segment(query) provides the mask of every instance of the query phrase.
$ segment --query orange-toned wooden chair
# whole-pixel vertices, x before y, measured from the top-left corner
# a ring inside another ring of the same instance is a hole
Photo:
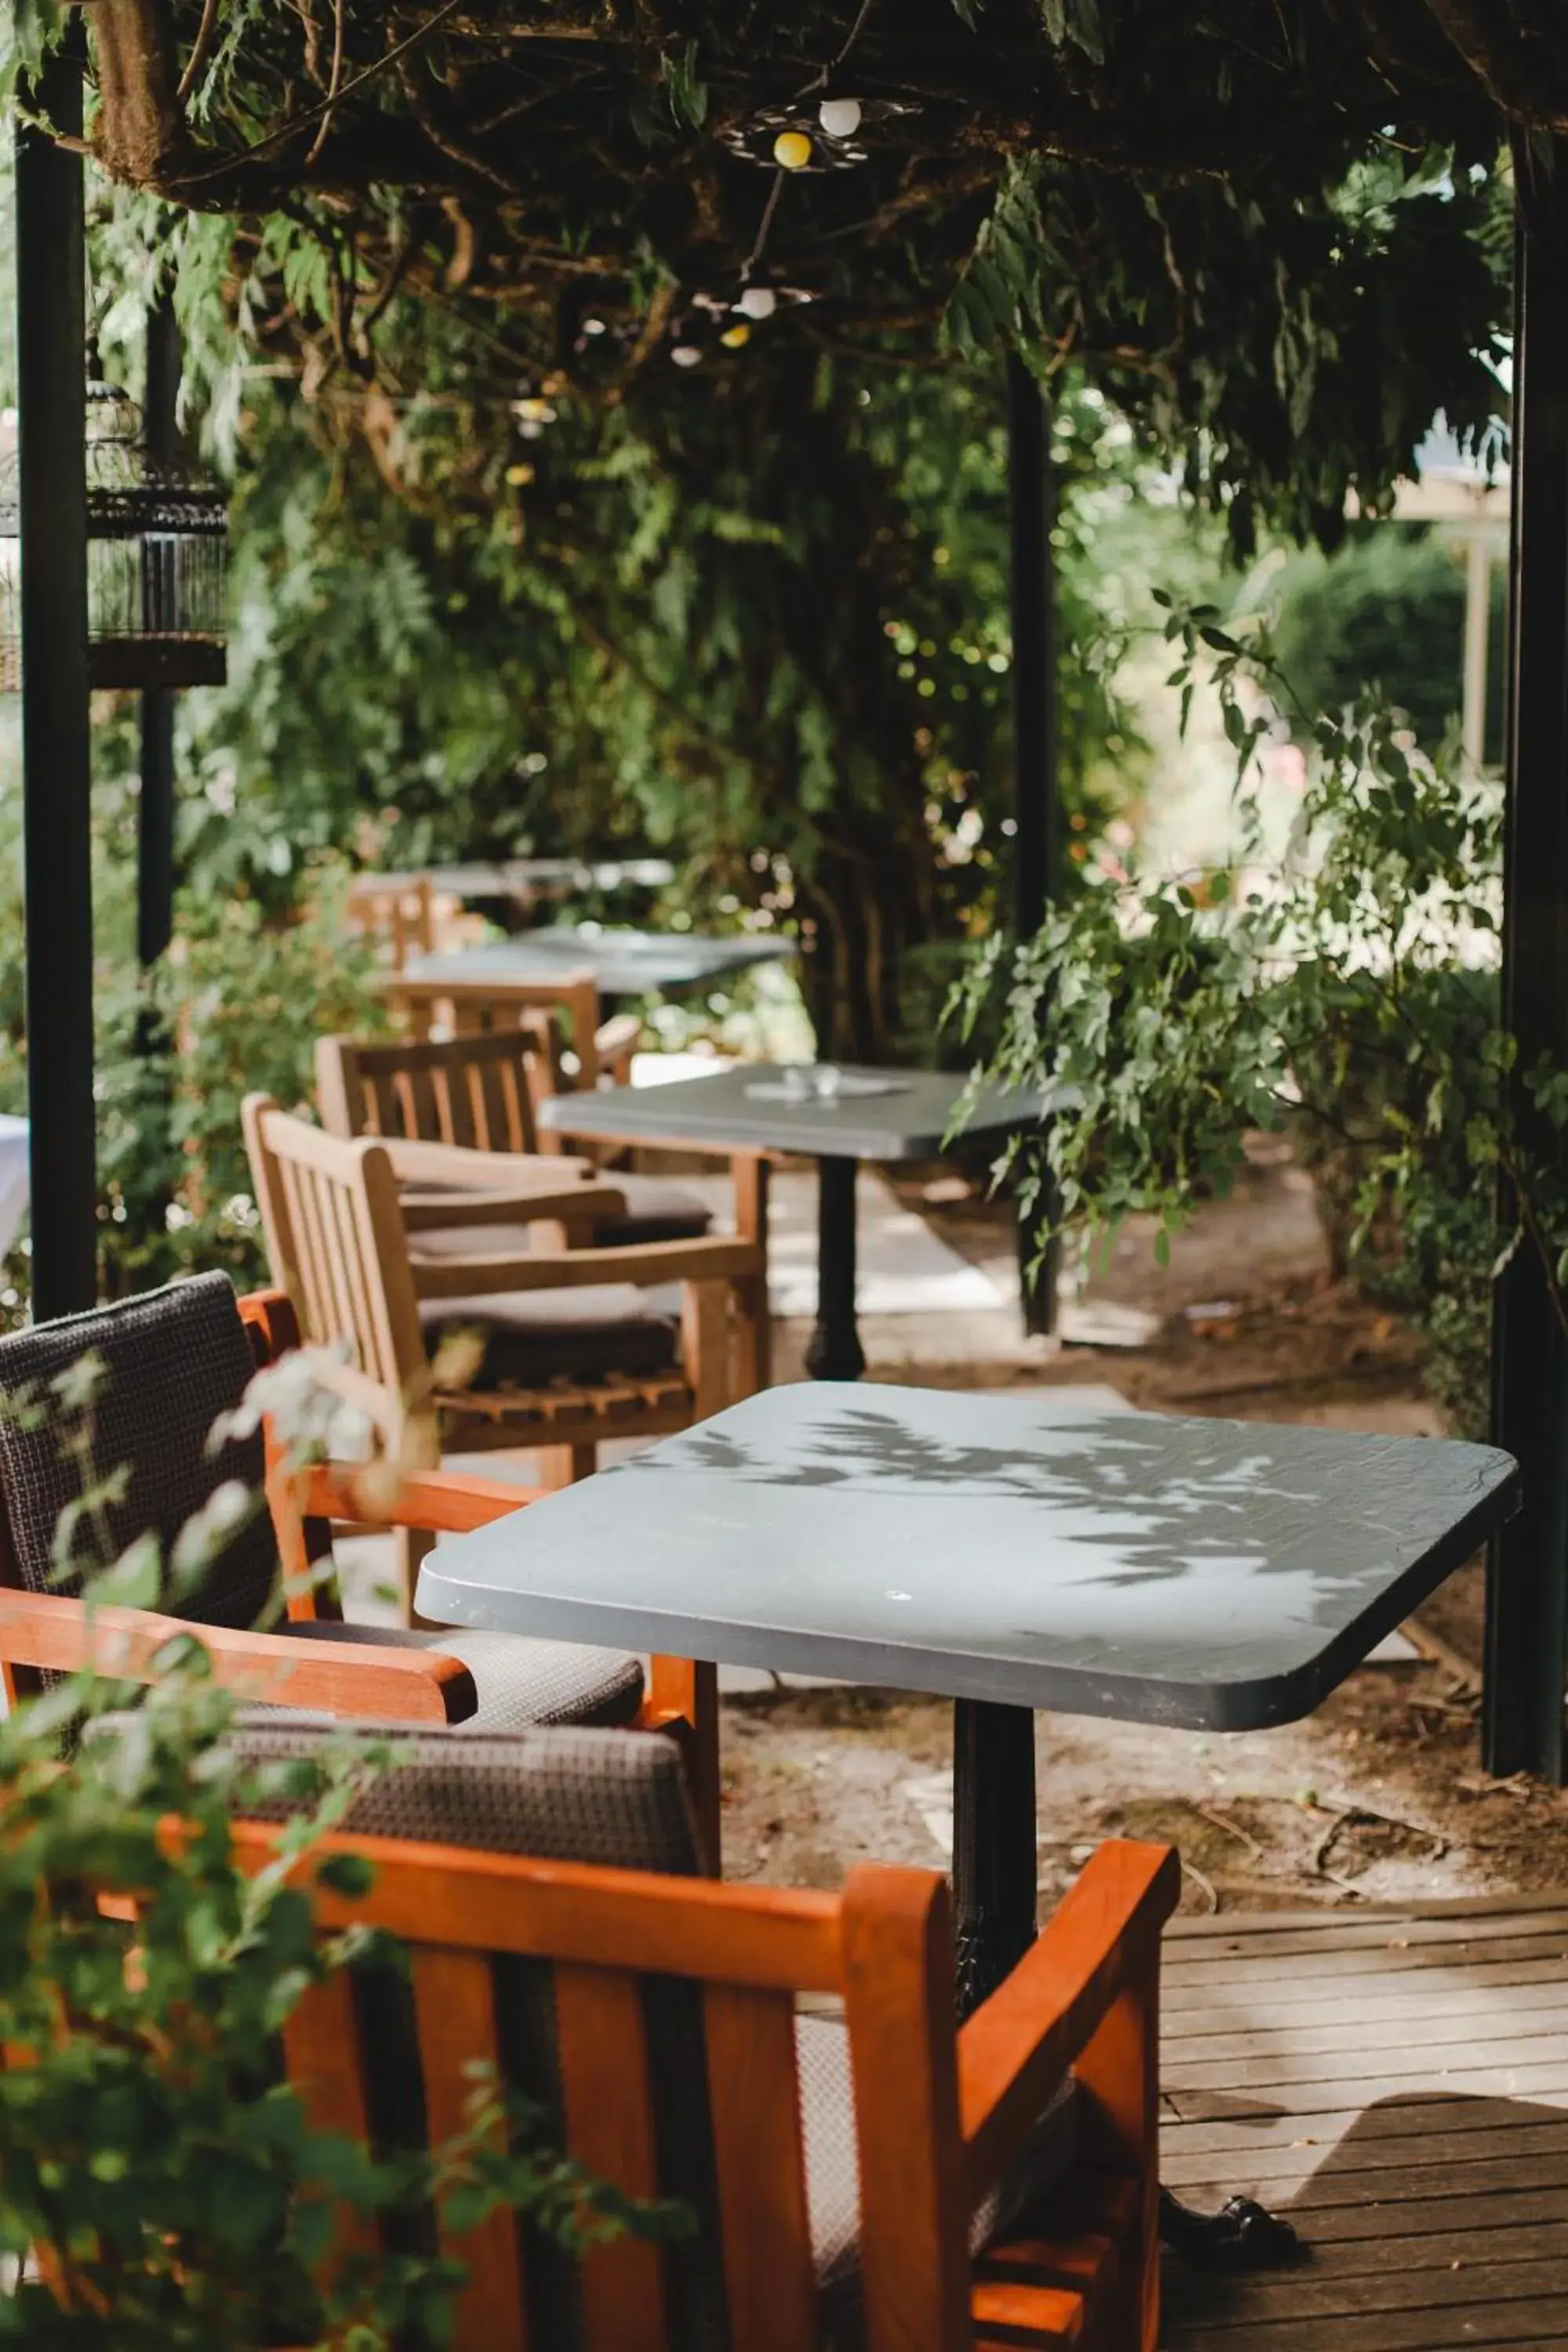
[[[1180,1891],[1173,1850],[1132,1843],[1102,1846],[1013,1974],[961,2029],[954,2024],[952,1934],[946,1883],[928,1871],[859,1866],[838,1895],[714,1886],[685,1877],[660,1743],[561,1732],[439,1755],[433,1785],[419,1752],[384,1775],[329,1847],[364,1854],[375,1874],[366,1899],[317,1896],[323,1932],[370,1922],[403,1939],[410,1956],[411,2012],[395,2034],[361,2028],[354,1982],[342,1975],[311,1992],[285,2032],[288,2070],[317,2124],[363,2137],[392,2104],[438,2144],[458,2129],[477,2063],[555,2111],[557,2140],[594,2175],[635,2197],[679,2197],[698,2217],[695,2245],[663,2249],[629,2239],[587,2252],[567,2279],[502,2212],[445,2248],[468,2266],[452,2339],[458,2352],[693,2352],[726,2344],[738,2352],[980,2352],[1072,2346],[1079,2352],[1154,2352],[1159,2315],[1155,2240],[1159,1937]],[[237,1832],[247,1866],[268,1855],[276,1831],[253,1822]],[[255,1742],[256,1760],[301,1750],[285,1730]],[[534,1858],[518,1854],[533,1813]],[[466,1816],[487,1852],[460,1842]],[[431,1843],[430,1822],[459,1825]]]
[[[537,1490],[437,1470],[404,1476],[390,1506],[381,1484],[352,1465],[322,1465],[296,1475],[266,1430],[209,1448],[213,1423],[240,1405],[251,1374],[300,1344],[289,1298],[273,1291],[237,1301],[227,1276],[213,1273],[85,1315],[0,1338],[0,1669],[11,1700],[31,1694],[45,1677],[95,1665],[130,1680],[150,1680],[171,1640],[198,1629],[216,1681],[258,1701],[331,1715],[480,1728],[553,1722],[639,1725],[673,1733],[685,1754],[713,1866],[718,1866],[717,1707],[712,1668],[657,1658],[648,1675],[628,1654],[495,1634],[345,1624],[331,1566],[331,1521],[459,1534],[527,1506]],[[105,1488],[92,1507],[100,1565],[147,1530],[169,1541],[226,1484],[266,1496],[267,1508],[240,1523],[194,1586],[163,1611],[86,1602],[79,1575],[60,1578],[53,1552],[59,1517],[95,1486]],[[91,1413],[90,1446],[61,1446],[68,1414],[53,1384],[93,1357],[103,1370]]]
[[[364,1136],[434,1143],[510,1155],[540,1155],[550,1166],[540,1172],[542,1182],[589,1163],[564,1160],[562,1138],[539,1123],[539,1104],[562,1091],[552,1019],[539,1013],[519,1027],[441,1040],[322,1038],[316,1048],[317,1101],[327,1131],[346,1138]],[[745,1356],[736,1378],[742,1394],[771,1383],[771,1332],[766,1281],[769,1160],[763,1153],[731,1153],[733,1233],[756,1246],[758,1269],[738,1287],[737,1342]],[[712,1223],[706,1204],[679,1181],[617,1170],[605,1179],[625,1199],[625,1213],[595,1223],[593,1239],[605,1247],[704,1238]]]

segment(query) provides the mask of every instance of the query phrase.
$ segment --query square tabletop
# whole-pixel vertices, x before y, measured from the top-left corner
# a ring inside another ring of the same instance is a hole
[[[752,936],[710,937],[699,934],[647,932],[556,924],[447,953],[425,954],[409,959],[406,976],[422,982],[549,981],[571,971],[591,971],[603,994],[637,997],[654,991],[691,986],[765,963],[787,960],[795,952],[793,940]]]
[[[1455,1442],[1352,1434],[1319,1427],[1186,1419],[1076,1403],[1070,1391],[996,1393],[806,1382],[771,1389],[485,1529],[441,1543],[422,1567],[416,1606],[428,1618],[1046,1709],[1216,1730],[1263,1727],[1306,1715],[1519,1505],[1517,1465],[1497,1449]]]
[[[937,1157],[948,1147],[949,1130],[964,1098],[967,1080],[960,1074],[914,1070],[875,1070],[846,1065],[837,1070],[837,1093],[790,1096],[788,1070],[783,1065],[746,1064],[670,1084],[575,1093],[541,1105],[541,1124],[579,1136],[630,1142],[668,1142],[779,1150],[811,1156],[888,1162]],[[1040,1115],[1039,1096],[988,1086],[980,1088],[960,1123],[962,1134],[993,1134],[1030,1124]]]

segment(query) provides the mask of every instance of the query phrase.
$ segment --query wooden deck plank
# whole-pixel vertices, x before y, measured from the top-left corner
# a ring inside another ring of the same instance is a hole
[[[1235,1993],[1240,2004],[1266,2003],[1267,2013],[1284,2015],[1296,2009],[1312,2009],[1332,2000],[1353,2006],[1389,2001],[1412,2002],[1426,1977],[1418,1969],[1330,1981],[1324,1988],[1315,1983],[1310,1962],[1293,1984],[1281,1988],[1268,1975],[1241,1987],[1211,1986],[1194,1990],[1190,1983],[1181,2000],[1165,2004],[1173,2032],[1205,2032],[1211,2016],[1226,2013],[1221,1997]],[[1434,1967],[1430,1980],[1448,1988],[1488,1995],[1521,1987],[1561,1984],[1567,1959],[1555,1950],[1550,1958],[1521,1961]]]
[[[1510,2109],[1501,2115],[1494,2103],[1459,2100],[1438,2103],[1425,2095],[1363,2109],[1349,2107],[1307,2118],[1289,2115],[1191,2121],[1181,2116],[1179,2103],[1170,2103],[1169,2120],[1183,2125],[1181,2146],[1185,2158],[1214,2154],[1226,2158],[1249,2150],[1258,2152],[1290,2147],[1310,2151],[1339,2147],[1356,2126],[1355,2150],[1371,2142],[1401,2140],[1413,2147],[1429,2147],[1435,2131],[1447,2137],[1519,2127]],[[1568,2122],[1568,2097],[1552,2106],[1543,2101],[1535,2121],[1543,2124]],[[1383,2154],[1367,2147],[1363,2168],[1386,2165],[1398,2159],[1396,2148]],[[1349,2161],[1353,2150],[1342,2149],[1342,2162]]]
[[[1182,1924],[1169,1942],[1163,2036],[1163,2172],[1170,2186],[1202,2206],[1238,2190],[1255,2192],[1296,2221],[1311,2254],[1302,2267],[1237,2281],[1200,2277],[1171,2260],[1164,2342],[1172,2352],[1447,2352],[1450,2347],[1568,2346],[1568,1909],[1561,1895],[1518,1903]]]
[[[1170,2347],[1191,2347],[1191,2352],[1452,2352],[1462,2346],[1468,2352],[1499,2352],[1499,2347],[1530,2345],[1563,2352],[1565,2303],[1562,2294],[1541,2298],[1496,2304],[1480,2318],[1471,2306],[1400,2314],[1373,2313],[1325,2318],[1318,2315],[1261,2323],[1240,2317],[1220,2326],[1187,2326],[1167,2336]]]
[[[1494,2000],[1467,2013],[1433,2015],[1414,2003],[1394,2014],[1367,2019],[1355,2008],[1350,2015],[1302,2023],[1259,2021],[1235,2032],[1170,2037],[1169,2058],[1187,2068],[1261,2064],[1279,2060],[1342,2056],[1352,2051],[1390,2053],[1399,2050],[1438,2052],[1454,2046],[1477,2051],[1482,2039],[1491,2041],[1504,2004]],[[1506,2004],[1510,2040],[1528,2040],[1552,2035],[1568,2046],[1567,1985],[1552,2005],[1524,2011]]]

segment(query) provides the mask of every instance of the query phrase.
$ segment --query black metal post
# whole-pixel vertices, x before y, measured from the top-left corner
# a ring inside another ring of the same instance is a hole
[[[1057,768],[1057,667],[1053,547],[1056,499],[1048,398],[1040,383],[1015,352],[1006,357],[1011,551],[1012,690],[1015,783],[1014,824],[1015,924],[1020,939],[1036,932],[1058,887],[1060,853]],[[1056,1326],[1058,1252],[1054,1243],[1041,1249],[1042,1217],[1031,1213],[1019,1219],[1018,1244],[1022,1304],[1026,1329],[1049,1334]]]
[[[815,1380],[857,1381],[864,1371],[866,1360],[858,1334],[856,1315],[857,1256],[857,1161],[846,1157],[823,1157],[818,1163],[818,1307],[816,1322],[805,1353],[806,1370]]]
[[[1563,267],[1568,266],[1568,142],[1521,140],[1516,142],[1517,237],[1509,730],[1502,1019],[1518,1042],[1513,1113],[1528,1137],[1534,1122],[1523,1077],[1547,1055],[1559,1068],[1568,1062],[1568,307],[1563,300]],[[1562,1785],[1564,1775],[1564,1676],[1568,1667],[1568,1349],[1539,1254],[1527,1244],[1517,1251],[1497,1286],[1493,1342],[1493,1428],[1496,1440],[1521,1463],[1525,1507],[1494,1543],[1489,1560],[1483,1752],[1489,1771],[1530,1770]],[[1505,1197],[1503,1215],[1511,1223],[1518,1205]],[[1550,1153],[1551,1136],[1534,1139]]]
[[[85,426],[85,263],[82,159],[22,122],[16,132],[16,217],[26,973],[34,1313],[39,1320],[90,1307],[96,1300],[96,1202]],[[79,136],[83,126],[79,17],[65,47],[51,56],[31,94],[39,111],[60,131]]]
[[[167,688],[148,688],[141,696],[141,774],[137,929],[139,960],[144,969],[157,963],[172,940],[174,883],[174,692]],[[144,426],[147,455],[153,466],[173,464],[178,454],[176,408],[181,370],[178,329],[172,297],[166,293],[150,309],[147,319]]]
[[[1000,1984],[1035,1939],[1037,1929],[1037,1861],[1035,1717],[1026,1707],[961,1699],[953,1704],[953,1883],[960,2016],[966,2016]]]

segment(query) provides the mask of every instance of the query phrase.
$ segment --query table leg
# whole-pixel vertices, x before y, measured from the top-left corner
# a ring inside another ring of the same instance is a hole
[[[958,1967],[958,2010],[962,2020],[997,1987],[1033,1942],[1037,1930],[1037,1853],[1034,1714],[1026,1707],[961,1699],[953,1704],[953,1885]]]
[[[856,1194],[857,1161],[844,1157],[824,1157],[818,1162],[818,1307],[816,1323],[805,1353],[806,1369],[814,1380],[857,1381],[865,1370],[866,1361],[856,1323],[857,1223]]]
[[[960,1699],[954,1702],[953,1761],[953,1886],[957,1953],[957,2010],[962,2021],[1000,1984],[1033,1942],[1037,1930],[1036,1783],[1033,1713],[1023,1707]],[[1298,2261],[1305,2250],[1292,2227],[1250,2198],[1232,2197],[1214,2216],[1197,2213],[1163,2189],[1159,2199],[1162,2241],[1199,2267],[1229,2272],[1248,2271]]]

